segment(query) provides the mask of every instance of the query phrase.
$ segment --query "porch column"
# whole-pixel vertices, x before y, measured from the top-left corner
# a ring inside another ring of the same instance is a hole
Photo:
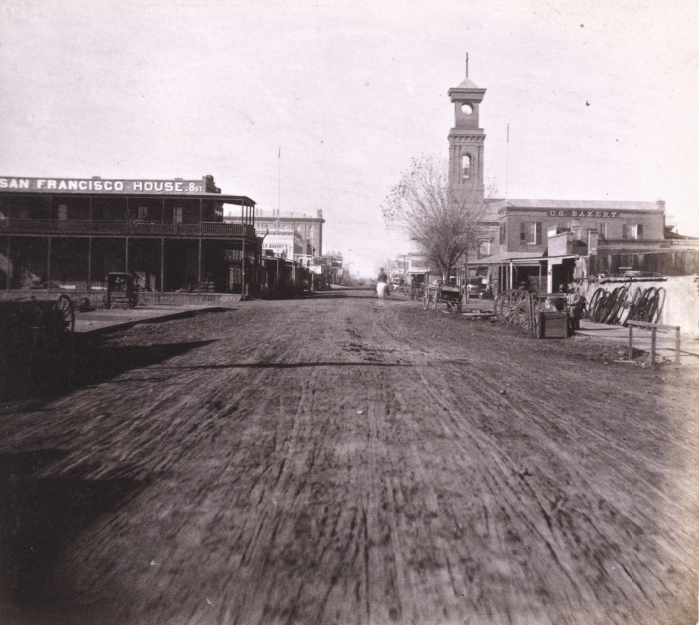
[[[245,297],[246,291],[246,287],[245,254],[245,224],[242,225],[243,230],[242,243],[242,261],[241,265],[242,269],[241,280],[242,280],[241,289],[241,299]]]
[[[509,268],[509,280],[508,289],[513,289],[513,270],[514,270],[512,261],[511,263],[510,261]]]
[[[129,271],[129,237],[125,237],[125,268],[124,270],[127,274]]]
[[[160,266],[160,274],[161,290],[160,288],[161,293],[164,293],[164,241],[164,237],[161,237],[161,243]]]
[[[11,287],[11,278],[13,271],[13,264],[11,261],[11,236],[8,234],[6,253],[7,262],[6,283],[6,290],[9,291]]]
[[[48,237],[47,260],[47,291],[51,291],[51,242],[52,240],[50,236]]]
[[[203,199],[200,198],[199,203],[200,212],[199,217],[200,233],[201,231],[201,225],[203,221]]]
[[[198,283],[197,292],[201,293],[202,269],[202,239],[203,238],[199,237],[198,242]]]
[[[88,238],[88,260],[87,283],[87,287],[89,291],[91,288],[91,276],[92,254],[92,238],[90,235]]]

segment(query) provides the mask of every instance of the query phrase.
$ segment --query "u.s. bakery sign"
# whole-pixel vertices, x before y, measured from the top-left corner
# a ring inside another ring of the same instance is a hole
[[[179,179],[167,180],[141,179],[104,179],[98,178],[86,179],[64,178],[34,178],[0,177],[0,192],[78,193],[84,193],[153,194],[197,194],[206,192],[203,180],[183,180]]]
[[[619,212],[617,211],[583,210],[549,210],[549,217],[563,217],[594,218],[619,218]]]

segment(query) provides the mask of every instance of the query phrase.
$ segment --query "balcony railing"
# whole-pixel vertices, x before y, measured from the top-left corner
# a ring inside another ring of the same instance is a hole
[[[192,224],[148,222],[142,221],[100,221],[78,220],[54,220],[6,219],[0,221],[0,232],[25,233],[46,235],[53,234],[64,235],[69,234],[94,235],[118,235],[123,236],[144,235],[167,236],[239,237],[245,233],[248,238],[255,238],[255,228],[250,225],[210,222],[205,222]]]

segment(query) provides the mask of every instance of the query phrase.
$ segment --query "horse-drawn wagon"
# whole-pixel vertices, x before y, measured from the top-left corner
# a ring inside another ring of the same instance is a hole
[[[445,283],[441,282],[427,284],[423,293],[423,308],[427,310],[430,306],[434,311],[439,303],[445,303],[448,312],[462,312],[463,296],[462,289],[455,283]]]

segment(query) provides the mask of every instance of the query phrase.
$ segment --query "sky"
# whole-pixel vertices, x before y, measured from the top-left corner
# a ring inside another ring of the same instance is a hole
[[[408,240],[384,227],[380,206],[414,156],[446,157],[454,110],[446,93],[465,77],[465,53],[469,54],[469,79],[487,91],[479,115],[485,133],[485,178],[495,197],[588,200],[664,200],[681,233],[699,235],[699,5],[695,0],[474,0],[385,1],[156,0],[0,0],[0,176],[194,179],[210,173],[225,193],[251,196],[261,209],[325,214],[324,251],[339,250],[362,274],[371,275],[386,259],[411,250]]]

